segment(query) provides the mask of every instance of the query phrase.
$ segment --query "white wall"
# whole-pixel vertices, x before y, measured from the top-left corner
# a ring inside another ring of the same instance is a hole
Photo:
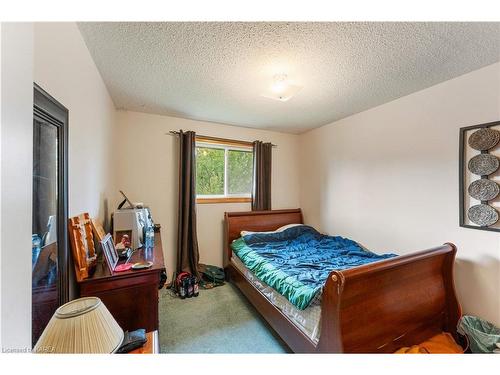
[[[114,143],[114,125],[116,110],[92,58],[78,29],[76,23],[34,23],[34,80],[38,84],[69,110],[69,215],[71,216],[86,212],[103,220],[105,215],[105,203],[113,192],[114,172],[112,157]]]
[[[459,127],[500,120],[500,62],[484,68],[306,133],[300,137],[301,163],[301,205],[305,212],[305,220],[328,233],[342,235],[355,239],[374,251],[403,253],[428,248],[450,241],[458,245],[458,259],[456,263],[456,283],[458,296],[465,313],[478,315],[500,325],[500,237],[498,233],[461,228],[458,224],[459,204],[458,181]]]
[[[1,324],[0,347],[4,350],[25,350],[31,348],[31,267],[32,179],[33,75],[33,28],[31,24],[15,24],[1,23],[1,30],[1,178],[1,222],[0,249],[1,307],[0,320]]]
[[[273,208],[296,208],[299,204],[299,181],[297,165],[298,161],[297,154],[298,136],[275,132],[230,126],[164,116],[133,112],[119,111],[115,141],[119,146],[115,161],[117,169],[117,186],[127,194],[132,201],[141,202],[151,207],[153,219],[162,225],[162,237],[167,270],[170,278],[176,266],[177,211],[178,191],[178,138],[165,134],[172,130],[192,130],[203,135],[250,141],[256,140],[271,141],[279,146],[273,150],[272,197]],[[249,211],[250,203],[244,204],[197,204],[198,236],[200,251],[200,262],[222,266],[222,255],[223,217],[225,211]]]

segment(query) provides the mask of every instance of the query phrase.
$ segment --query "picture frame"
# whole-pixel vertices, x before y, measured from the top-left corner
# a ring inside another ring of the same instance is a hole
[[[94,234],[99,242],[103,241],[106,235],[106,233],[100,221],[96,219],[92,218],[91,221],[91,223]]]
[[[100,243],[103,252],[109,269],[112,274],[115,269],[119,259],[118,253],[115,247],[112,236],[108,233]]]
[[[500,131],[500,121],[491,122],[469,126],[460,128],[459,141],[459,223],[460,227],[471,229],[495,232],[500,232],[500,220],[495,224],[487,226],[482,226],[472,223],[468,216],[468,211],[472,205],[481,203],[490,206],[500,212],[500,196],[488,201],[473,201],[468,190],[472,182],[479,179],[492,181],[500,185],[500,169],[492,174],[481,176],[475,175],[469,170],[468,165],[472,157],[479,154],[486,155],[492,155],[500,159],[500,143],[490,149],[482,151],[473,150],[473,153],[470,152],[471,148],[468,144],[469,138],[474,132],[480,129],[494,129]]]

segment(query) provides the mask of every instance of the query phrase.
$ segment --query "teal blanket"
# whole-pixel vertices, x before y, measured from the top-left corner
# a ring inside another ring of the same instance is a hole
[[[303,225],[289,228],[284,231],[276,233],[255,233],[246,235],[234,241],[231,245],[234,252],[255,276],[276,290],[290,301],[293,305],[302,310],[308,307],[317,294],[321,292],[323,286],[331,270],[341,270],[350,268],[396,256],[395,254],[378,255],[364,249],[352,240],[337,236],[327,236],[321,234],[311,227]]]

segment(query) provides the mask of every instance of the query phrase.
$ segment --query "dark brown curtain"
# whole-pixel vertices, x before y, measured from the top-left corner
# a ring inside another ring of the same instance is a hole
[[[198,266],[199,260],[199,251],[197,237],[196,214],[196,191],[195,178],[196,174],[195,153],[195,133],[191,131],[185,132],[181,130],[179,136],[179,192],[178,215],[177,265],[177,272],[189,272],[199,278]]]
[[[260,141],[255,141],[253,144],[253,157],[254,171],[253,180],[252,203],[252,210],[256,211],[261,210],[271,210],[271,176],[272,154],[272,143],[264,143]]]

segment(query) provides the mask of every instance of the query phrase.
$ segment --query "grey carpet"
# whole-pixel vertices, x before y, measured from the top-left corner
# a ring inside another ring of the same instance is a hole
[[[159,335],[161,353],[282,353],[289,352],[288,348],[260,316],[254,308],[233,285],[227,283],[223,286],[208,290],[200,290],[199,297],[181,300],[166,288],[160,291],[160,322]]]

